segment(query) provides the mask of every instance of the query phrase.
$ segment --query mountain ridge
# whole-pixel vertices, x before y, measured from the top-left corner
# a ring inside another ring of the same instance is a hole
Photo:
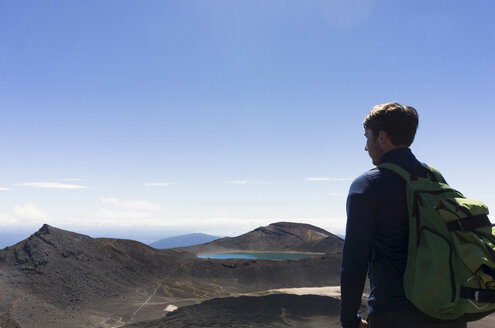
[[[24,240],[0,251],[0,324],[1,328],[22,327],[58,328],[67,327],[114,327],[117,323],[121,324],[161,318],[165,315],[163,310],[167,304],[190,305],[209,299],[278,288],[338,285],[340,257],[337,253],[309,259],[280,261],[272,260],[221,260],[199,259],[192,253],[180,248],[159,250],[133,240],[105,238],[96,238],[44,225],[39,230]],[[267,234],[274,227],[258,230],[258,243],[266,245],[271,244],[265,239],[279,238],[287,234]],[[291,228],[307,229],[296,225]],[[300,240],[293,235],[291,240]]]
[[[286,222],[277,222],[263,227],[259,227],[251,231],[236,237],[227,237],[218,239],[201,245],[178,248],[175,249],[186,251],[196,255],[211,253],[239,251],[275,251],[284,252],[288,251],[311,252],[327,254],[340,254],[343,247],[343,239],[323,229],[309,224]]]

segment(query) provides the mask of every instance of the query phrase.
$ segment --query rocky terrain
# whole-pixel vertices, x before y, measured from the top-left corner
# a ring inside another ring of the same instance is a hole
[[[229,252],[242,250],[249,251],[279,251],[284,252],[288,251],[309,252],[332,254],[340,254],[343,247],[343,239],[317,227],[307,224],[283,222],[271,224],[265,227],[260,227],[252,231],[236,237],[229,237],[218,239],[214,241],[200,245],[181,248],[180,249],[197,255],[206,253],[225,252]]]
[[[225,238],[202,245],[176,249],[158,250],[131,240],[94,238],[44,225],[41,229],[25,240],[0,251],[0,328],[135,327],[150,328],[171,327],[338,327],[338,288],[321,286],[339,286],[339,268],[343,240],[323,230],[309,225],[289,223],[275,223],[234,238]],[[243,250],[317,252],[322,256],[295,260],[214,260],[197,258],[195,254],[213,251]],[[495,317],[491,316],[481,321],[469,324],[471,328],[494,327]],[[360,312],[367,312],[364,305]]]
[[[158,250],[135,241],[103,238],[94,239],[90,237],[44,225],[41,229],[24,241],[0,251],[0,327],[117,327],[130,323],[162,318],[167,314],[166,308],[170,305],[178,307],[197,304],[207,300],[280,288],[339,285],[340,248],[326,254],[326,250],[319,250],[320,257],[297,260],[220,260],[200,259],[190,252],[181,249]],[[290,236],[299,234],[313,236],[312,232],[303,233],[308,227],[304,226],[297,232],[297,225],[293,225]],[[273,238],[273,234],[262,233],[259,238],[259,244],[271,245],[270,241],[262,240]],[[231,238],[239,249],[250,249],[255,240],[251,237],[245,246]],[[288,251],[290,243],[283,238],[278,238]],[[272,225],[263,230],[270,231]],[[306,244],[305,240],[297,245]]]
[[[171,313],[162,319],[147,321],[135,324],[126,325],[125,328],[182,328],[205,327],[295,327],[339,327],[339,300],[334,298],[314,295],[306,295],[302,296],[283,294],[274,294],[265,296],[248,296],[217,298],[205,301],[200,304],[183,307]]]

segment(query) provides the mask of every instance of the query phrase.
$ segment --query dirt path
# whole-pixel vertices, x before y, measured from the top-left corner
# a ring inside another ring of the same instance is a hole
[[[152,294],[149,297],[146,301],[141,304],[141,306],[132,314],[130,322],[131,321],[133,321],[135,316],[145,305],[151,301],[151,300],[156,294],[160,287],[163,288],[163,286],[159,283]]]

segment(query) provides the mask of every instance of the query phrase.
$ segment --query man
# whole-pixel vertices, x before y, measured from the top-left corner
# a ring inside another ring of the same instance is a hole
[[[363,174],[352,183],[347,200],[347,220],[346,235],[341,266],[341,323],[344,328],[438,327],[465,328],[466,323],[457,323],[437,320],[428,316],[417,310],[404,294],[401,280],[397,273],[403,275],[406,269],[408,245],[408,222],[409,218],[405,190],[405,182],[390,171],[375,169]],[[367,140],[365,148],[375,165],[388,162],[398,165],[410,172],[422,165],[415,157],[409,148],[414,139],[418,123],[418,114],[414,108],[396,103],[386,103],[374,107],[366,117],[363,123]],[[358,314],[367,273],[369,273],[370,287],[368,321],[362,320]]]

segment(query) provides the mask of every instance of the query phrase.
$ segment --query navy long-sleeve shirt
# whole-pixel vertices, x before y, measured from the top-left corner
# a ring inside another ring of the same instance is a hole
[[[397,276],[397,272],[402,275],[406,269],[408,244],[408,212],[404,181],[390,171],[374,169],[363,174],[352,182],[347,200],[347,221],[345,241],[341,265],[341,323],[344,328],[355,328],[359,326],[360,318],[358,314],[367,273],[369,273],[370,287],[370,294],[368,300],[369,314],[380,313],[392,311],[414,309],[413,305],[406,299],[401,282]],[[399,165],[410,172],[422,164],[416,159],[409,148],[400,148],[385,153],[381,159],[382,163],[388,162]],[[373,246],[374,242],[379,245],[381,253],[377,254]],[[384,263],[383,256],[387,258],[390,264]],[[392,263],[396,273],[389,267]]]

